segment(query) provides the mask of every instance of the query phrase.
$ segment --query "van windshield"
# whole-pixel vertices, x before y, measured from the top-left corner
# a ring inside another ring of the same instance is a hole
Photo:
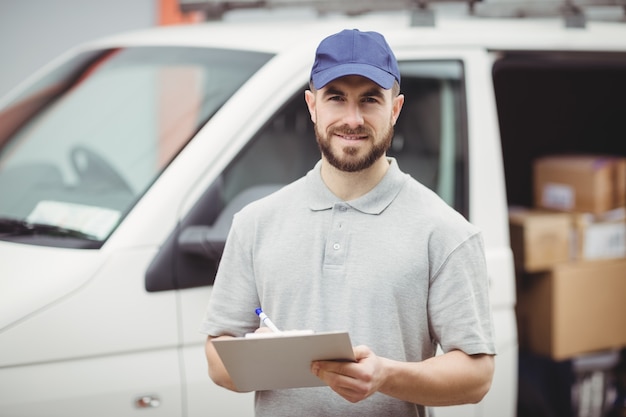
[[[175,156],[237,89],[272,57],[267,53],[187,47],[133,47],[92,51],[80,54],[49,73],[0,110],[0,239],[22,241],[33,244],[76,247],[99,247]]]

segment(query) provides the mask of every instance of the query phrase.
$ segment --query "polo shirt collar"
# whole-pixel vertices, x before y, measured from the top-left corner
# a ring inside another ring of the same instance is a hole
[[[348,201],[343,201],[333,194],[323,181],[321,177],[321,159],[315,166],[306,176],[309,199],[309,206],[311,210],[318,211],[331,209],[335,204],[341,202],[347,204],[357,210],[367,214],[379,214],[387,208],[397,196],[407,179],[407,175],[400,171],[399,167],[395,158],[387,157],[390,164],[389,168],[381,181],[370,191],[364,195],[354,200]]]

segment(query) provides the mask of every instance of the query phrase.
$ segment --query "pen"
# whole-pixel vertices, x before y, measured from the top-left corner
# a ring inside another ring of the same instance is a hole
[[[255,311],[257,315],[258,315],[262,322],[264,324],[274,332],[280,333],[281,332],[271,320],[263,311],[262,308],[257,308]]]

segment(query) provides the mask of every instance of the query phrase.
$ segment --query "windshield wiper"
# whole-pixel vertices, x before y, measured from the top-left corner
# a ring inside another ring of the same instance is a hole
[[[58,226],[40,223],[31,223],[23,220],[6,218],[0,218],[0,237],[38,235],[65,237],[97,241],[101,240],[92,235],[79,231]]]

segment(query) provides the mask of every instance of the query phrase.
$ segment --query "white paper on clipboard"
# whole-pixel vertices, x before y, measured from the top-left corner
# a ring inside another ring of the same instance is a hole
[[[309,334],[277,334],[273,337],[235,338],[229,339],[213,340],[213,344],[237,388],[243,391],[249,391],[324,386],[324,382],[311,373],[310,369],[312,360],[333,360],[354,361],[355,359],[348,332],[326,332]]]

